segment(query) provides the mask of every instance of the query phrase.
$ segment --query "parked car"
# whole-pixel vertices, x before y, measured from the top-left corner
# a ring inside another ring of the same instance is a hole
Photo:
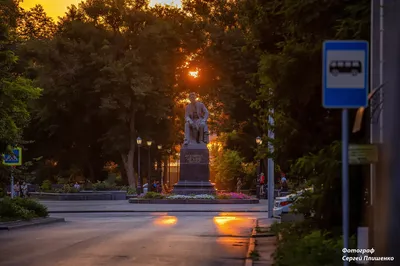
[[[287,212],[291,211],[291,207],[295,201],[298,197],[298,195],[296,194],[292,194],[282,197],[277,197],[274,202],[273,215],[273,217],[279,217],[283,214],[281,213],[289,213]]]
[[[292,211],[292,207],[295,202],[301,198],[302,194],[307,191],[311,191],[314,189],[310,188],[306,188],[308,189],[301,190],[296,193],[287,195],[288,196],[281,197],[277,197],[274,202],[273,215],[273,217],[279,217],[284,213],[288,213]]]

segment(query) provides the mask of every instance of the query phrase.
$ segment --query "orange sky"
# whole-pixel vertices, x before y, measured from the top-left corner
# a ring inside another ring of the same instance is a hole
[[[41,4],[44,8],[47,14],[51,17],[56,18],[63,15],[66,11],[68,6],[72,4],[77,4],[83,0],[24,0],[22,4],[23,9],[28,9],[38,4]],[[151,4],[158,3],[164,3],[169,4],[174,3],[179,4],[181,0],[151,0]]]

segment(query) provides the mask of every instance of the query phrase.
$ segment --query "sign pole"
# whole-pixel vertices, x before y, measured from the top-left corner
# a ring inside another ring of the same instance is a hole
[[[349,141],[349,132],[348,113],[348,109],[343,109],[342,112],[342,211],[343,243],[343,247],[348,250],[349,246],[349,170],[348,172],[349,164],[349,157],[348,153]],[[349,262],[346,260],[344,260],[344,266],[348,266]],[[347,251],[342,255],[347,256]]]
[[[15,192],[14,189],[14,180],[13,171],[14,167],[11,167],[11,184],[10,191],[12,200],[14,197]]]
[[[323,72],[322,79],[322,100],[324,108],[331,109],[342,109],[342,216],[343,238],[343,248],[349,249],[349,221],[350,219],[349,206],[349,132],[348,109],[357,109],[361,107],[368,108],[369,82],[368,76],[369,66],[368,67],[369,60],[368,41],[346,40],[326,40],[323,45],[322,58],[322,68]],[[344,265],[348,266],[349,262],[344,259]],[[347,257],[347,252],[344,252],[343,256]]]

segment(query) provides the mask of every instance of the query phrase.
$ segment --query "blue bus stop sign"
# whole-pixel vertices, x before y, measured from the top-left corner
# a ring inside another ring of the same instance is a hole
[[[325,41],[323,45],[323,71],[322,82],[323,94],[322,92],[323,107],[328,108],[334,108],[347,109],[364,107],[368,106],[369,81],[368,78],[369,67],[368,60],[368,41],[339,41]]]

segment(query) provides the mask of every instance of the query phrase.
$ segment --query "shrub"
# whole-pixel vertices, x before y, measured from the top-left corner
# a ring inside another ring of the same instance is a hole
[[[42,190],[40,191],[49,192],[52,190],[52,184],[50,180],[47,180],[43,181],[43,182],[40,188]]]
[[[48,216],[48,212],[47,207],[41,204],[35,200],[33,199],[23,198],[19,198],[17,197],[12,200],[15,204],[23,208],[33,212],[37,217],[46,217]]]
[[[61,192],[66,193],[78,193],[79,191],[79,189],[75,188],[75,187],[68,184],[65,184],[62,189]]]
[[[229,194],[223,193],[219,194],[217,194],[217,199],[230,199],[231,198]]]
[[[155,192],[149,192],[145,194],[142,198],[147,199],[161,199],[165,198],[165,196],[159,193]]]
[[[116,189],[116,185],[115,184],[111,184],[107,182],[102,181],[98,181],[92,185],[92,189],[95,191],[101,191],[114,190]]]
[[[313,225],[307,222],[298,222],[296,223],[289,223],[273,224],[271,227],[271,231],[277,233],[280,237],[277,244],[277,247],[274,253],[274,265],[279,266],[284,266],[295,265],[299,266],[322,265],[327,266],[342,265],[342,237],[331,238],[329,233],[314,229]],[[354,237],[350,241],[350,247],[354,247],[355,243]]]
[[[217,199],[251,199],[251,197],[245,194],[241,193],[237,193],[231,192],[233,193],[218,193],[217,195]]]
[[[4,198],[0,203],[0,220],[4,221],[23,220],[29,220],[35,217],[35,215],[34,211],[26,209],[19,205],[13,200],[9,198]]]

